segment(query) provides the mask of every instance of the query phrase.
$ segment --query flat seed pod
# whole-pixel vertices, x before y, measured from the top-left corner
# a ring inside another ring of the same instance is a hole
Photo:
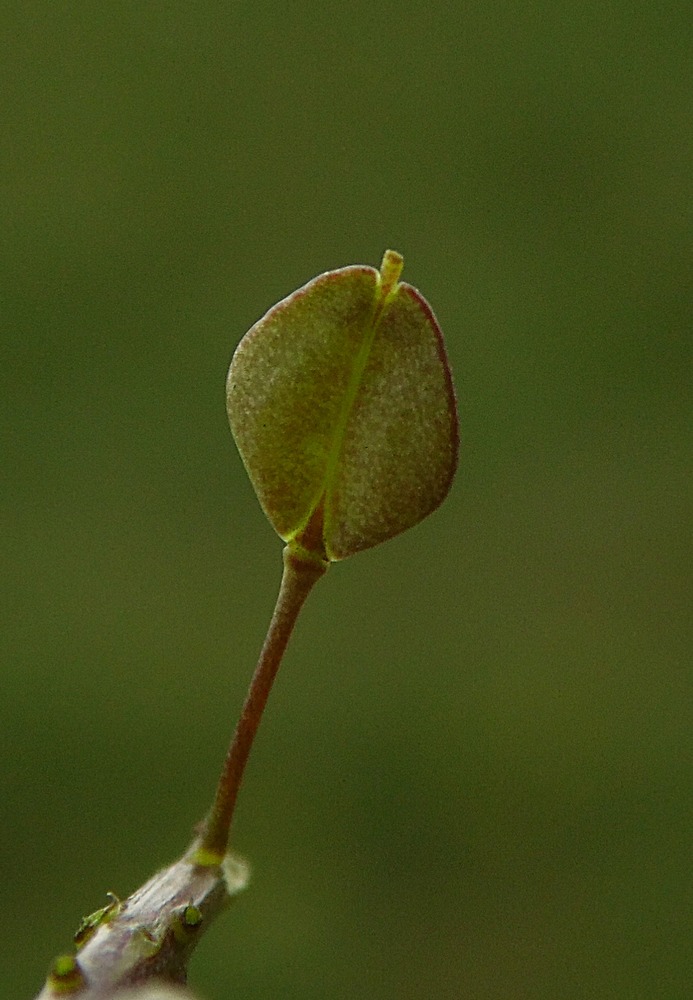
[[[338,560],[389,539],[419,522],[440,504],[448,492],[457,463],[458,437],[455,397],[442,335],[430,306],[415,288],[398,280],[403,265],[400,255],[388,250],[380,272],[368,266],[351,266],[322,274],[271,308],[245,335],[234,354],[227,380],[227,405],[232,432],[263,509],[280,537],[329,560]]]

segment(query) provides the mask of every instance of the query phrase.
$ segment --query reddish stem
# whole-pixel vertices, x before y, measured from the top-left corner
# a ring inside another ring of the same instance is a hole
[[[200,842],[193,856],[198,863],[207,865],[220,863],[226,853],[236,800],[252,745],[271,689],[287,645],[302,606],[314,584],[326,571],[328,563],[303,549],[294,545],[284,548],[284,569],[279,593],[271,621],[234,735],[225,759],[212,808],[204,824]]]

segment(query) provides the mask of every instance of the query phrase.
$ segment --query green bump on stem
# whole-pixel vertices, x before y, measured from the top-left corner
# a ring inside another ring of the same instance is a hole
[[[78,968],[78,963],[74,955],[60,955],[55,959],[52,971],[55,976],[59,978],[64,978],[73,974]]]
[[[206,847],[200,846],[192,852],[191,859],[193,863],[201,867],[207,868],[218,867],[224,861],[224,853],[217,850],[210,849]]]
[[[175,916],[171,924],[171,929],[174,937],[181,945],[190,940],[191,935],[197,932],[203,920],[201,909],[192,903],[184,907],[182,911]]]
[[[54,961],[48,976],[47,984],[54,995],[63,995],[76,994],[84,988],[85,981],[78,962],[74,955],[65,954],[57,957]]]
[[[182,919],[184,926],[188,928],[197,928],[201,923],[203,918],[201,910],[196,906],[192,904],[186,906],[183,912]]]

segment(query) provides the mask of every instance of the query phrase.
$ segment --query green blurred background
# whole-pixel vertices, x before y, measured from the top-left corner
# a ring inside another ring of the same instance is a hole
[[[83,914],[105,903],[106,889],[124,896],[181,850],[206,806],[274,603],[282,547],[259,510],[227,428],[222,383],[238,338],[272,303],[321,271],[353,262],[378,264],[386,246],[405,254],[405,277],[430,299],[447,337],[461,408],[462,463],[451,497],[438,513],[409,534],[332,569],[311,598],[272,698],[240,797],[234,843],[254,864],[254,885],[204,940],[192,966],[192,982],[205,998],[684,998],[693,982],[692,722],[689,602],[691,246],[690,11],[688,4],[393,3],[41,2],[3,6],[2,259],[2,803],[3,996],[29,998]]]

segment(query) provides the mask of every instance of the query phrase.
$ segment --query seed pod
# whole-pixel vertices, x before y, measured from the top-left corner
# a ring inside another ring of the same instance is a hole
[[[415,288],[398,280],[404,263],[398,253],[386,251],[380,272],[369,266],[356,265],[324,273],[276,304],[245,334],[234,355],[227,378],[227,409],[236,443],[264,511],[280,537],[332,562],[387,540],[419,522],[442,502],[450,487],[457,463],[458,433],[455,396],[441,332],[430,306]]]

